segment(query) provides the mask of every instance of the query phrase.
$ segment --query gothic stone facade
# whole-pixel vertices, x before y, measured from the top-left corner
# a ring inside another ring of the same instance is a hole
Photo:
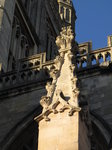
[[[92,150],[110,150],[112,146],[112,85],[111,87],[112,79],[112,36],[108,36],[108,42],[107,47],[93,51],[91,42],[79,44],[75,41],[75,26],[76,14],[71,0],[1,0],[0,3],[0,150],[37,150],[37,147],[39,150],[56,149],[63,150],[67,149]],[[62,132],[63,128],[66,132]],[[58,140],[56,136],[59,136]]]

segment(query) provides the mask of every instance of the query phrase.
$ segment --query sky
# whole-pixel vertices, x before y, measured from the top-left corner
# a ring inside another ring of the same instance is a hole
[[[107,37],[108,35],[112,35],[112,0],[73,0],[74,5],[76,12],[77,19],[76,22],[76,41],[79,43],[87,42],[88,41],[92,41],[93,49],[102,48],[107,46]]]

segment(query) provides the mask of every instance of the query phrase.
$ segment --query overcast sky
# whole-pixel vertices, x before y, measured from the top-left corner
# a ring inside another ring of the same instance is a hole
[[[76,40],[80,43],[88,41],[92,41],[93,43],[93,49],[99,48],[107,46],[107,36],[112,34],[112,0],[73,0],[76,11],[77,18],[76,25]]]

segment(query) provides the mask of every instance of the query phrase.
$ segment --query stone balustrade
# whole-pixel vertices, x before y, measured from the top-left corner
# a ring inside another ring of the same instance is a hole
[[[40,53],[42,54],[36,54],[38,55],[31,56],[27,58],[21,59],[16,62],[16,70],[5,73],[1,73],[0,76],[0,90],[2,90],[13,87],[18,86],[18,85],[34,81],[36,80],[37,81],[41,80],[43,77],[44,81],[48,76],[47,69],[48,71],[50,67],[53,63],[53,61],[47,62],[46,61],[46,54],[44,53]],[[42,69],[43,68],[45,69]]]
[[[18,61],[16,66],[18,67],[19,65],[19,70],[23,70],[31,68],[34,68],[38,66],[41,68],[42,67],[42,63],[43,65],[46,61],[46,53],[42,53],[40,54],[34,55],[26,58],[20,59]]]
[[[0,76],[0,90],[4,90],[4,89],[12,87],[17,85],[18,86],[19,84],[31,82],[36,80],[41,80],[42,76],[44,79],[49,76],[48,72],[54,64],[54,61],[50,60],[51,61],[46,61],[46,53],[43,53],[21,59],[18,59],[18,60],[15,65],[17,67],[15,67],[16,69],[12,71],[5,73],[1,73]],[[75,59],[77,71],[89,69],[87,68],[93,68],[99,66],[104,62],[111,62],[112,58],[112,47],[107,47],[105,48],[104,48],[92,51],[93,50],[88,51],[84,51],[84,54],[81,53],[76,55]],[[82,50],[81,51],[82,53]]]
[[[78,71],[80,71],[80,70],[89,68],[99,66],[101,66],[99,65],[105,62],[111,62],[112,60],[112,47],[107,47],[105,48],[100,49],[96,50],[91,51],[93,50],[85,50],[84,48],[83,53],[84,54],[76,54],[76,59],[75,57],[76,61],[76,66]]]

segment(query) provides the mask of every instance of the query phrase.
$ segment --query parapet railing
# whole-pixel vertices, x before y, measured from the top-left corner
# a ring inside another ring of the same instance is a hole
[[[16,69],[12,71],[4,73],[1,73],[0,76],[0,91],[3,90],[8,89],[6,88],[11,88],[11,87],[25,83],[27,83],[35,80],[38,81],[42,79],[45,79],[48,75],[46,70],[48,69],[46,68],[50,68],[50,66],[55,62],[51,61],[47,61],[46,63],[46,53],[42,53],[37,55],[36,55],[26,58],[18,60],[16,64]],[[43,67],[44,69],[44,70],[42,69]]]
[[[45,79],[45,78],[48,74],[47,70],[54,64],[54,60],[46,61],[46,53],[42,53],[40,54],[39,54],[25,58],[17,60],[17,61],[15,65],[15,70],[9,72],[3,73],[0,74],[0,90],[3,90],[23,83],[27,83],[36,80],[41,80],[41,78]],[[111,62],[112,60],[112,47],[106,47],[108,48],[98,49],[100,50],[91,51],[90,53],[86,53],[81,55],[77,55],[75,58],[76,65],[77,71],[85,70],[89,68],[93,68],[94,67],[99,66],[104,62]]]
[[[42,53],[40,54],[34,55],[26,58],[20,59],[16,62],[16,69],[19,70],[17,69],[22,70],[28,69],[33,67],[38,66],[41,68],[43,63],[47,62],[46,61],[46,53]]]
[[[111,62],[112,60],[112,47],[106,47],[108,48],[104,48],[89,52],[90,53],[85,53],[81,55],[76,55],[76,63],[77,71],[84,70],[88,68],[99,66],[103,63],[106,62]]]

